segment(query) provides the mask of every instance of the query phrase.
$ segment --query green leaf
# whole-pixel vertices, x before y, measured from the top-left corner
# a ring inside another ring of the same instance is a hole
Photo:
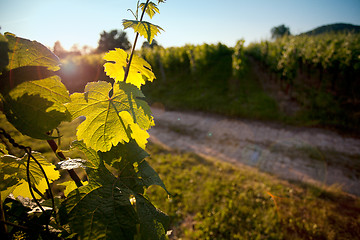
[[[8,42],[5,36],[1,34],[0,35],[0,76],[1,74],[1,73],[9,63],[9,58],[8,54],[9,50],[8,46]]]
[[[60,184],[57,185],[65,186],[66,187],[63,193],[64,193],[64,196],[67,197],[69,193],[76,189],[77,188],[78,188],[76,184],[73,180],[68,181],[64,182],[63,182]],[[83,182],[82,180],[81,182],[83,185],[84,186],[88,184],[88,181]]]
[[[141,235],[142,239],[168,239],[166,233],[169,228],[169,222],[170,224],[169,218],[166,214],[162,212],[155,207],[145,198],[139,194],[135,194],[136,202],[136,207],[140,222],[140,227]]]
[[[4,71],[0,76],[0,90],[4,107],[4,112],[8,120],[22,133],[34,138],[43,139],[52,139],[46,133],[55,128],[63,121],[69,121],[69,114],[64,104],[70,101],[70,97],[66,88],[61,82],[59,77],[55,75],[54,70],[59,69],[59,60],[49,49],[37,42],[19,38],[10,34],[5,35],[8,45],[8,56],[9,62]]]
[[[128,143],[124,144],[119,144],[111,149],[109,152],[99,153],[100,158],[105,162],[113,167],[119,171],[119,177],[132,191],[142,193],[144,188],[153,185],[159,185],[170,195],[161,179],[154,169],[143,159],[150,155],[135,142],[133,140]]]
[[[147,6],[146,11],[145,11],[152,20],[153,15],[154,16],[156,12],[159,13],[160,13],[160,12],[156,4],[152,2],[149,2]],[[141,3],[140,5],[140,9],[141,7],[142,11],[144,11],[145,3]]]
[[[144,161],[141,161],[138,167],[139,173],[141,175],[141,179],[143,183],[146,187],[148,187],[152,185],[157,185],[163,188],[168,194],[169,195],[171,195],[166,188],[163,182],[160,178],[157,172],[148,164],[146,160],[142,160]]]
[[[41,139],[52,139],[46,133],[57,127],[61,122],[70,120],[70,116],[64,104],[70,101],[69,95],[64,85],[58,80],[60,79],[56,76],[44,79],[33,81],[29,81],[22,83],[3,96],[4,112],[9,122],[13,124],[20,132],[34,138]]]
[[[26,153],[22,158],[18,158],[14,156],[10,155],[5,155],[0,158],[0,165],[1,199],[4,200],[11,192],[16,197],[20,195],[26,197],[32,198],[32,197],[28,188],[26,169],[28,155]],[[47,184],[43,174],[38,165],[37,165],[32,158],[30,161],[30,179],[32,184],[43,194],[47,188]],[[41,154],[36,152],[31,153],[42,166],[50,182],[56,180],[60,177],[59,171],[55,171],[55,166],[47,161]]]
[[[10,58],[9,64],[6,69],[9,71],[20,67],[29,66],[40,66],[45,67],[49,70],[55,71],[59,70],[59,66],[60,62],[57,56],[52,53],[49,49],[40,43],[35,41],[31,41],[23,38],[17,37],[13,34],[9,33],[4,33],[8,43],[9,53],[9,60]]]
[[[72,148],[76,148],[86,155],[86,159],[87,157],[85,164],[86,167],[96,169],[100,167],[101,161],[96,151],[90,148],[87,148],[83,141],[73,141],[71,145]]]
[[[121,144],[116,145],[118,146],[113,146],[110,151],[106,152],[99,152],[99,155],[102,160],[106,163],[122,172],[128,172],[122,170],[126,168],[126,165],[130,165],[132,168],[133,164],[133,163],[142,161],[145,158],[149,156],[150,155],[133,140],[132,139],[129,143]]]
[[[114,84],[113,90],[111,84],[106,82],[93,82],[86,85],[85,89],[85,93],[74,93],[71,97],[72,102],[68,106],[69,111],[74,119],[80,116],[85,116],[86,120],[79,125],[77,131],[77,136],[78,140],[83,140],[86,146],[98,151],[106,152],[119,143],[129,142],[131,138],[135,139],[138,143],[145,147],[144,143],[149,136],[146,130],[154,125],[150,110],[146,102],[137,98],[143,96],[142,92],[131,84],[121,83]],[[109,96],[111,90],[112,95]]]
[[[123,22],[124,29],[131,28],[133,28],[134,32],[137,32],[142,36],[148,40],[148,41],[150,45],[153,39],[161,30],[164,31],[161,27],[150,23],[145,21],[129,20],[124,19]]]
[[[110,62],[104,63],[104,68],[107,75],[112,78],[117,82],[124,81],[125,74],[125,70],[130,56],[122,49],[117,48],[114,50],[112,50],[105,54],[104,59]],[[145,84],[145,81],[152,81],[156,78],[153,72],[152,72],[150,64],[141,58],[134,54],[133,57],[126,82],[134,85],[140,88],[140,86]]]
[[[60,220],[61,224],[69,223],[70,227],[75,233],[79,234],[79,238],[84,240],[89,239],[133,239],[133,236],[136,232],[136,224],[138,224],[138,219],[135,210],[130,202],[130,193],[124,189],[120,182],[115,178],[102,166],[99,170],[95,170],[91,175],[97,178],[91,178],[89,184],[76,189],[71,192],[63,203],[60,209]]]
[[[110,165],[117,170],[118,175],[117,176],[127,188],[131,189],[131,191],[140,193],[144,193],[145,186],[142,180],[137,167],[139,162],[143,160],[145,157],[149,156],[147,152],[142,149],[133,139],[129,143],[119,144],[111,149],[109,152],[99,153],[102,160]]]
[[[7,155],[8,153],[8,152],[5,145],[4,144],[0,142],[0,157],[4,155]]]

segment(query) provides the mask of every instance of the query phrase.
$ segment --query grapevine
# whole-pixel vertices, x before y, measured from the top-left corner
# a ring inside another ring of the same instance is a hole
[[[60,161],[55,165],[44,158],[40,153],[34,152],[29,148],[17,143],[4,129],[0,128],[0,133],[15,147],[25,151],[25,155],[21,157],[11,155],[5,143],[0,143],[0,179],[3,183],[1,189],[1,228],[4,238],[10,238],[24,231],[27,237],[41,238],[120,239],[166,239],[169,226],[168,216],[153,205],[145,194],[145,190],[152,185],[159,185],[167,192],[166,188],[156,172],[145,159],[148,155],[145,150],[148,136],[147,130],[155,124],[150,109],[140,88],[148,81],[153,81],[155,76],[147,62],[135,54],[135,47],[140,34],[150,42],[163,28],[143,20],[146,13],[151,19],[155,13],[159,13],[158,5],[165,0],[160,0],[155,3],[148,0],[144,3],[137,3],[135,20],[123,20],[124,28],[132,28],[136,35],[132,50],[130,54],[121,49],[114,49],[105,54],[104,59],[108,62],[104,64],[105,74],[114,79],[113,83],[101,81],[88,83],[83,93],[74,93],[70,95],[57,74],[59,68],[59,59],[49,50],[40,43],[21,38],[9,33],[0,36],[1,56],[0,67],[1,73],[0,77],[1,85],[0,90],[1,108],[7,119],[19,132],[32,138],[46,141]],[[7,221],[8,217],[4,207],[10,201],[15,201],[19,195],[33,200],[47,220],[42,223],[46,230],[32,231],[19,220]],[[84,154],[85,159],[69,159],[54,140],[62,138],[60,132],[55,137],[51,133],[63,122],[73,121],[79,117],[84,117],[84,121],[79,124],[76,134],[77,139],[71,146]],[[66,195],[56,205],[50,184],[59,179],[61,170],[66,170],[73,180],[62,183],[66,188]],[[86,171],[86,178],[83,183],[74,170],[80,167]],[[45,207],[43,201],[49,199],[52,207]],[[137,18],[140,10],[141,17]],[[31,164],[31,160],[37,164]]]

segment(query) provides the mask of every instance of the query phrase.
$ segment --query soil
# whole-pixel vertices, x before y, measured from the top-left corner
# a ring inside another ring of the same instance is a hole
[[[174,111],[166,111],[162,108],[152,108],[156,126],[150,130],[150,140],[167,148],[193,152],[202,156],[214,158],[240,165],[246,164],[285,179],[305,182],[325,186],[336,186],[351,194],[360,196],[360,139],[344,136],[332,131],[323,129],[287,126],[272,123],[231,118],[212,114]]]

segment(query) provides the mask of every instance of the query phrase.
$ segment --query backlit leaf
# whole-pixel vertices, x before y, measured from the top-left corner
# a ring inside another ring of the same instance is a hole
[[[83,140],[86,146],[98,151],[104,152],[110,150],[112,146],[116,146],[119,143],[129,142],[132,137],[138,142],[143,143],[149,136],[146,130],[154,125],[153,119],[148,109],[146,102],[137,98],[143,96],[140,90],[130,84],[122,83],[115,83],[110,97],[109,93],[111,89],[111,84],[106,82],[93,82],[86,85],[85,89],[85,93],[74,93],[71,97],[72,101],[68,106],[69,111],[74,119],[80,116],[85,116],[86,120],[79,125],[77,131],[77,136],[78,140]],[[139,130],[136,126],[137,123],[141,129]]]
[[[60,81],[58,76],[53,76],[45,79],[23,82],[6,94],[3,95],[4,112],[9,122],[10,122],[22,133],[34,138],[41,139],[48,139],[52,138],[45,133],[57,127],[61,122],[70,120],[68,111],[64,104],[70,101],[69,95],[66,88]]]
[[[49,49],[40,43],[36,41],[31,41],[27,39],[21,38],[9,33],[4,33],[8,43],[9,53],[8,51],[9,57],[9,64],[6,69],[7,71],[21,67],[28,66],[41,66],[53,71],[59,70],[59,66],[60,62],[57,56],[52,53]]]
[[[126,67],[129,60],[129,56],[123,49],[117,48],[105,54],[104,59],[110,62],[104,64],[105,71],[108,76],[112,78],[117,82],[124,81]],[[140,88],[140,86],[145,84],[145,81],[153,81],[155,78],[155,76],[151,69],[151,66],[145,60],[141,58],[134,54],[132,60],[131,65],[128,76],[126,80],[127,83],[130,83]]]
[[[0,142],[0,156],[2,156],[8,154],[8,152],[5,145],[4,144]]]
[[[6,37],[4,35],[0,34],[0,76],[1,74],[1,73],[9,63],[9,59],[8,52],[9,52],[8,43]]]
[[[155,15],[156,12],[159,13],[161,12],[159,10],[155,3],[151,2],[149,2],[147,6],[146,11],[145,11],[147,15],[151,18]],[[140,5],[140,9],[141,7],[142,11],[144,11],[145,3],[141,3]]]
[[[26,167],[28,155],[26,153],[22,158],[18,158],[14,156],[10,155],[5,155],[0,158],[0,178],[1,182],[9,182],[5,189],[2,187],[1,195],[3,201],[11,192],[16,197],[20,195],[24,197],[32,198],[28,186],[26,172]],[[32,184],[42,193],[48,188],[43,174],[38,165],[37,165],[32,158],[30,161],[30,179]],[[42,166],[50,182],[56,180],[60,177],[59,171],[55,170],[55,166],[47,161],[41,154],[36,152],[31,153]],[[37,198],[39,196],[36,194]]]
[[[161,27],[150,23],[145,21],[130,20],[124,19],[123,22],[124,29],[131,28],[133,28],[134,32],[137,32],[142,36],[147,39],[150,44],[155,36],[159,33],[160,33],[161,30],[164,31]]]
[[[64,191],[64,196],[67,197],[69,193],[77,188],[78,188],[76,184],[73,180],[68,181],[64,182],[60,184],[57,185],[65,186],[66,187]],[[84,186],[88,184],[88,181],[83,182],[82,180],[81,182],[83,185]]]
[[[4,107],[4,112],[8,120],[22,133],[34,138],[47,139],[51,138],[46,133],[55,128],[63,121],[69,121],[69,115],[64,104],[70,101],[68,91],[54,71],[59,69],[59,60],[48,48],[37,42],[17,37],[11,34],[5,34],[6,42],[8,46],[8,64],[0,76],[0,90]]]

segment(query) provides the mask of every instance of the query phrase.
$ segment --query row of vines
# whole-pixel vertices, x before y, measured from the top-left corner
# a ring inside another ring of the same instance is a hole
[[[333,125],[350,125],[354,127],[358,125],[360,108],[360,34],[344,33],[335,34],[331,33],[322,35],[310,36],[305,35],[284,37],[272,42],[266,41],[250,44],[246,50],[248,55],[260,62],[262,66],[274,79],[278,79],[286,92],[291,95],[304,107],[310,110],[311,114],[310,118],[319,119],[321,123],[330,118],[334,119]]]
[[[276,119],[279,114],[275,109],[274,103],[264,105],[265,100],[269,103],[269,99],[263,96],[256,96],[253,100],[250,95],[260,90],[256,87],[251,90],[251,84],[257,84],[253,74],[248,75],[254,65],[258,65],[268,78],[261,78],[260,82],[267,81],[274,85],[278,85],[289,97],[298,103],[301,109],[296,118],[306,122],[343,128],[357,128],[359,121],[360,103],[360,35],[349,33],[331,33],[314,36],[301,35],[281,38],[274,41],[264,41],[247,45],[241,40],[232,48],[219,44],[188,45],[181,47],[161,48],[163,47],[145,48],[139,49],[139,54],[151,64],[158,80],[153,88],[144,87],[145,92],[151,102],[160,102],[168,107],[220,112],[247,117],[252,114],[252,110],[246,111],[252,103],[260,102],[261,106],[254,107],[258,112],[271,107],[272,116],[265,115],[264,119]],[[101,79],[107,79],[101,68],[102,62],[101,55],[91,55],[71,58],[63,61],[64,68],[62,79],[74,91],[79,91],[85,84],[76,79],[94,80],[86,76],[90,72]],[[180,99],[174,96],[183,96]]]

